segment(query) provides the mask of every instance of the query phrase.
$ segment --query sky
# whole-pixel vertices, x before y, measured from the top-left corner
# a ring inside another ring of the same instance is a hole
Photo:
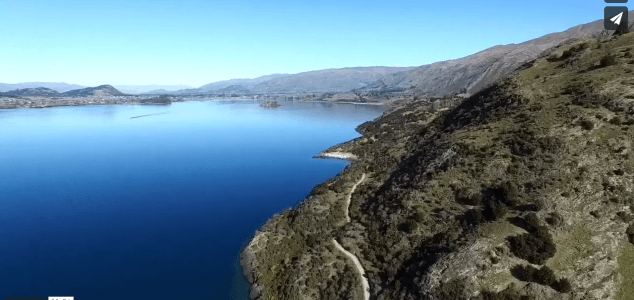
[[[604,0],[535,0],[525,1],[477,0],[357,1],[341,0],[297,1],[266,1],[244,0],[213,1],[115,0],[104,1],[36,0],[0,0],[0,83],[37,82],[64,82],[88,86],[107,84],[119,85],[146,84],[184,84],[196,87],[212,82],[236,78],[249,78],[278,73],[296,73],[321,69],[366,66],[414,66],[463,57],[496,45],[518,43],[603,18]]]

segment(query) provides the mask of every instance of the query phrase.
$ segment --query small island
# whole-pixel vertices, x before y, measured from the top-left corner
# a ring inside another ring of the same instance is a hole
[[[280,104],[275,101],[268,101],[263,103],[259,106],[266,108],[276,108],[282,105],[280,105]]]

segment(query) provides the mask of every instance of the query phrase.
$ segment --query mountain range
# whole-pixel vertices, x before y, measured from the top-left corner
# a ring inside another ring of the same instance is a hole
[[[7,96],[21,97],[28,96],[39,96],[72,97],[104,96],[122,96],[126,95],[110,85],[100,85],[102,86],[77,89],[72,90],[60,93],[52,89],[42,87],[18,89],[6,92],[0,92],[0,95]]]
[[[546,50],[571,39],[595,36],[603,31],[603,20],[576,26],[562,32],[550,34],[520,44],[498,45],[462,58],[414,67],[357,67],[319,70],[292,74],[273,74],[250,79],[234,79],[210,83],[195,89],[185,85],[116,85],[112,87],[121,91],[115,92],[111,90],[107,93],[118,94],[122,92],[131,94],[205,94],[214,93],[223,94],[278,93],[337,93],[386,94],[396,92],[403,92],[416,95],[439,96],[450,94],[474,94],[498,79],[507,75],[527,61],[537,57]],[[0,83],[0,92],[40,87],[63,93],[85,87],[73,84],[32,82],[31,83],[9,84]],[[51,91],[31,90],[18,93],[37,93],[48,95]],[[90,93],[89,90],[70,94]],[[629,17],[634,19],[634,13],[630,12]]]
[[[28,82],[26,83],[15,83],[17,84],[0,83],[0,92],[6,92],[18,90],[37,88],[46,88],[55,91],[59,93],[63,93],[68,91],[86,88],[85,86],[75,84],[47,82]],[[152,91],[164,91],[164,93],[168,93],[172,91],[190,89],[194,87],[186,85],[159,85],[154,84],[150,85],[114,85],[113,87],[122,92],[128,94],[137,94],[146,93]]]
[[[431,96],[441,96],[452,93],[473,94],[500,78],[508,74],[528,60],[536,58],[542,52],[567,40],[593,36],[603,31],[603,20],[576,26],[562,32],[550,34],[519,44],[495,46],[463,58],[426,65],[407,71],[390,74],[365,87],[355,90],[358,93],[379,93],[389,91],[407,91],[413,94],[419,94]],[[629,12],[629,18],[634,17],[634,12]]]
[[[64,83],[52,82],[29,82],[25,83],[20,83],[14,84],[0,83],[0,92],[5,92],[15,90],[35,88],[44,88],[53,90],[57,92],[64,92],[72,90],[84,88],[84,87],[80,85]]]

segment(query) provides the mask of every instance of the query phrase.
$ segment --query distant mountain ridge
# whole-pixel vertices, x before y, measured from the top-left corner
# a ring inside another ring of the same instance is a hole
[[[252,79],[235,79],[211,83],[195,89],[180,90],[173,93],[177,94],[231,93],[245,94],[252,93],[310,93],[347,92],[353,89],[363,87],[381,78],[386,75],[402,71],[413,69],[415,67],[387,67],[378,66],[374,67],[355,67],[335,69],[328,69],[304,72],[295,74],[275,74],[263,76]]]
[[[444,61],[416,67],[356,67],[318,70],[292,74],[272,74],[250,79],[234,79],[210,83],[197,88],[191,88],[185,85],[118,85],[119,90],[111,86],[105,92],[114,95],[124,95],[121,91],[134,94],[203,94],[298,93],[378,93],[405,92],[418,95],[439,96],[450,94],[473,94],[500,78],[505,76],[529,60],[537,57],[540,53],[569,39],[593,36],[603,31],[603,20],[576,26],[562,32],[550,34],[518,44],[498,45],[459,59]],[[7,84],[0,83],[0,92],[42,87],[60,92],[66,95],[91,95],[95,92],[90,90],[79,91],[83,86],[64,83],[33,83]],[[23,91],[19,93],[46,93],[43,91]],[[630,12],[629,17],[634,20],[634,13]]]
[[[576,26],[562,32],[550,34],[518,44],[502,45],[495,46],[462,58],[425,65],[407,71],[389,74],[366,86],[352,91],[359,93],[380,93],[406,91],[411,93],[432,96],[441,96],[454,93],[473,94],[500,78],[505,76],[529,60],[535,58],[542,52],[567,40],[574,38],[590,37],[603,31],[603,20]],[[629,12],[629,18],[634,19],[634,12]]]
[[[20,97],[25,96],[55,96],[59,94],[57,91],[47,88],[42,87],[38,87],[36,88],[30,88],[18,89],[6,92],[0,92],[0,95]]]
[[[124,93],[131,94],[139,94],[146,93],[158,90],[163,90],[167,93],[173,91],[193,88],[192,86],[186,85],[161,85],[154,84],[150,85],[113,85],[113,87],[120,91]]]
[[[54,90],[61,93],[72,90],[84,88],[84,86],[74,84],[70,84],[61,82],[28,82],[24,83],[18,83],[14,84],[0,83],[0,92],[4,92],[32,88],[39,88],[41,87],[49,89]]]
[[[262,82],[278,78],[283,77],[289,76],[289,74],[273,74],[267,75],[251,79],[233,79],[216,82],[204,85],[198,88],[198,90],[203,91],[215,91],[223,89],[232,86],[236,86],[241,85],[248,89],[248,87],[256,85]]]

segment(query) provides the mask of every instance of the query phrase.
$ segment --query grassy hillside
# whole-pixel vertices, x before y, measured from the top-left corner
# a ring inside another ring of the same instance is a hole
[[[333,151],[352,153],[359,158],[337,177],[316,187],[309,198],[294,209],[274,217],[266,224],[244,251],[242,261],[246,276],[253,283],[252,297],[263,299],[363,299],[361,276],[352,260],[336,247],[334,240],[359,259],[369,283],[371,299],[629,299],[634,292],[634,152],[634,33],[615,38],[577,40],[565,44],[525,65],[508,77],[472,96],[453,109],[431,113],[427,106],[414,102],[400,104],[377,120],[360,126],[363,137],[336,147]]]

